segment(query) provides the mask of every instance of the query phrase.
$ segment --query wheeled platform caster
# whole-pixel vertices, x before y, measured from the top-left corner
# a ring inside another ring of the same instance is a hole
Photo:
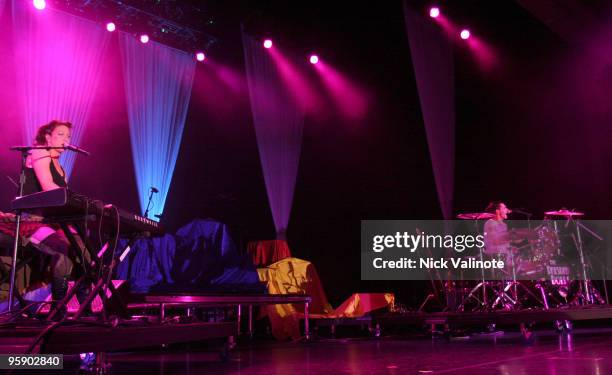
[[[219,353],[219,359],[223,362],[228,362],[230,358],[230,353],[231,349],[229,344],[226,343],[221,349]]]
[[[558,333],[571,333],[573,328],[573,324],[572,321],[568,320],[556,320],[554,323],[555,329],[556,329]]]
[[[520,329],[523,341],[524,344],[530,346],[534,344],[536,336],[534,331],[533,329],[535,325],[535,322],[529,322],[525,323],[520,323]]]

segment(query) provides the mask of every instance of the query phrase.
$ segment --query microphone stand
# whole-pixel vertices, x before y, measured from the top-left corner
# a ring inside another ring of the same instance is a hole
[[[16,220],[15,232],[12,256],[11,270],[9,284],[8,312],[12,311],[13,305],[16,274],[18,252],[20,241],[20,230],[22,218],[22,210],[16,210]],[[21,166],[18,191],[18,198],[23,196],[23,190],[25,183],[25,171],[27,158],[30,151],[36,149],[66,149],[66,147],[30,146],[17,146],[9,148],[12,151],[19,151],[21,154]]]
[[[150,191],[150,192],[146,209],[144,215],[145,218],[148,218],[148,216],[150,205],[152,201],[152,197],[155,192],[152,188]]]
[[[16,275],[17,262],[18,250],[20,242],[20,230],[22,215],[22,210],[16,210],[16,224],[13,248],[12,256],[11,271],[9,285],[8,312],[11,312],[13,307],[14,290],[16,287],[15,283]],[[25,174],[26,162],[29,150],[27,149],[20,149],[21,155],[21,168],[19,181],[18,196],[20,198],[23,194],[23,190],[25,182]]]

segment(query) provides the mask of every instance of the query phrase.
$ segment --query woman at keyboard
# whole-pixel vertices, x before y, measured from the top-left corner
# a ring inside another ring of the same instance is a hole
[[[34,142],[36,146],[60,147],[59,148],[41,149],[32,150],[26,161],[24,195],[55,189],[67,186],[66,175],[59,161],[60,154],[64,151],[61,147],[69,146],[70,141],[72,124],[68,122],[62,122],[54,120],[40,127],[37,131]],[[61,230],[50,226],[40,226],[30,237],[30,242],[39,250],[51,256],[52,279],[51,286],[52,297],[54,301],[58,301],[65,297],[68,289],[68,279],[72,271],[73,263],[69,256],[70,244]],[[84,286],[77,291],[77,297],[79,301],[83,301],[89,292],[88,288]],[[65,316],[65,311],[61,311],[59,317]]]

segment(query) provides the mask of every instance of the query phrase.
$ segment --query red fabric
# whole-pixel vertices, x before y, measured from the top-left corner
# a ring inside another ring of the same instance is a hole
[[[47,225],[40,222],[33,222],[25,221],[21,222],[20,229],[20,235],[26,237],[31,236],[36,230],[42,226]],[[0,220],[0,232],[10,236],[14,236],[15,232],[15,221],[11,222],[7,220]]]
[[[266,241],[260,241],[250,242],[247,247],[247,251],[253,261],[254,265],[259,267],[264,266],[264,267],[286,258],[291,257],[291,253],[287,242],[283,240],[268,240]]]

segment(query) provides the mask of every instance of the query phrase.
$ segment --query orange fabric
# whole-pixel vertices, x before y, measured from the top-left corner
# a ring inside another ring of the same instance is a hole
[[[287,258],[270,265],[266,268],[258,268],[259,281],[266,282],[269,294],[306,294],[312,297],[309,311],[315,314],[331,314],[333,310],[327,299],[314,265],[307,261],[296,258]],[[268,305],[263,309],[270,320],[274,337],[279,340],[284,340],[288,338],[299,339],[301,336],[299,326],[299,320],[304,310],[304,304],[281,304],[276,305]]]
[[[255,266],[266,266],[292,256],[287,242],[283,240],[268,240],[266,241],[260,241],[250,242],[247,247],[247,252],[251,257]]]
[[[364,315],[369,312],[380,309],[385,308],[393,309],[394,305],[394,294],[390,293],[356,293],[351,296],[337,308],[335,310],[335,314],[339,317],[359,317]]]
[[[296,258],[286,258],[267,267],[258,269],[258,274],[260,281],[265,282],[270,294],[303,294],[311,296],[312,300],[309,310],[309,316],[314,319],[321,318],[326,319],[359,317],[369,312],[386,307],[392,308],[394,303],[394,295],[390,293],[355,293],[334,311],[328,301],[314,265],[307,261]],[[291,338],[295,340],[301,337],[299,321],[304,318],[304,304],[280,304],[278,305],[268,305],[262,308],[262,316],[268,316],[271,323],[273,336],[278,340],[284,340]]]

